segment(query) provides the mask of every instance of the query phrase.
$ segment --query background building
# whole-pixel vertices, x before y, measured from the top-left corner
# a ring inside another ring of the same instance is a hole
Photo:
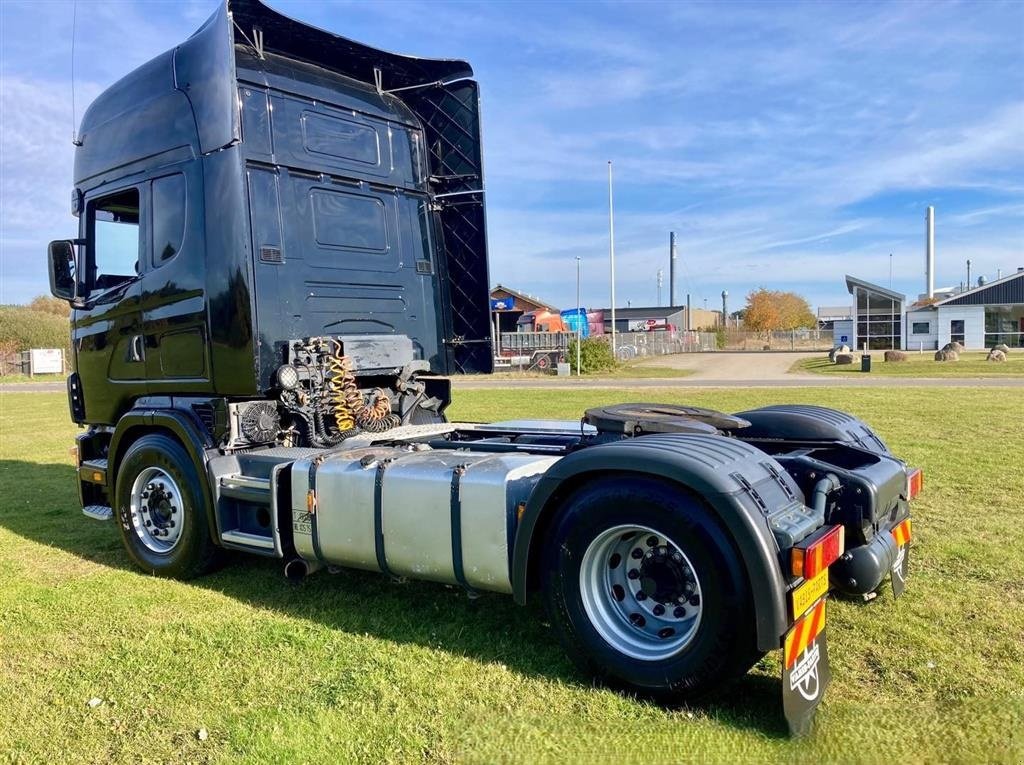
[[[902,333],[904,295],[860,279],[846,275],[846,285],[853,298],[853,318],[849,346],[854,349],[883,350],[902,348]]]
[[[543,310],[558,314],[559,309],[532,296],[498,284],[490,292],[492,320],[492,327],[497,321],[497,332],[517,332],[517,322],[524,313],[536,310]]]
[[[929,305],[914,305],[907,311],[906,320],[905,348],[909,350],[934,350],[955,341],[970,349],[991,348],[1002,343],[1015,348],[1024,347],[1024,268],[1014,274],[956,294]]]
[[[686,315],[686,306],[651,306],[647,307],[617,307],[615,312],[616,324],[616,331],[620,333],[646,331],[650,328],[659,329],[667,329],[669,325],[676,330],[683,330],[687,328]],[[696,330],[704,328],[713,328],[721,325],[721,311],[693,308],[689,329]],[[609,307],[597,310],[603,314],[605,331],[611,332],[611,311]]]

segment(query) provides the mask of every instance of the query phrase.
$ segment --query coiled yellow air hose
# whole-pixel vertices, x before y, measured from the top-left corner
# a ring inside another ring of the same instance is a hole
[[[374,430],[393,426],[391,414],[391,400],[381,388],[374,389],[372,396],[372,403],[367,404],[357,386],[350,359],[342,354],[342,343],[332,338],[332,351],[328,358],[328,368],[330,373],[328,388],[336,426],[340,432],[345,432],[358,426]]]

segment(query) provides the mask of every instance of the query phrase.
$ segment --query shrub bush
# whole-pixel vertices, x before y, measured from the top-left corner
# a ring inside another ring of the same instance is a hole
[[[17,352],[37,348],[61,348],[67,351],[70,346],[70,332],[68,319],[46,311],[34,310],[26,306],[14,305],[0,306],[0,347],[9,352]]]
[[[611,371],[616,367],[617,363],[612,353],[610,343],[599,337],[583,338],[580,348],[581,365],[583,373],[589,373]],[[576,363],[577,359],[576,338],[569,343],[568,358],[573,373],[577,372]]]

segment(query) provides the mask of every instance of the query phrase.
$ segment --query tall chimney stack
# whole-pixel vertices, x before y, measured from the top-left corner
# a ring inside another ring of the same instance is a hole
[[[675,307],[676,303],[676,276],[677,252],[675,232],[670,232],[670,272],[669,276],[670,286],[670,295],[669,306]]]
[[[926,217],[926,295],[928,299],[934,298],[934,206],[928,206]]]

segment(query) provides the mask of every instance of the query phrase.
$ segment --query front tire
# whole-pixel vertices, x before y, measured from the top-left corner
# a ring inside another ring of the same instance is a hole
[[[654,478],[634,476],[611,476],[590,482],[570,496],[561,509],[542,552],[543,585],[548,613],[572,661],[597,682],[671,702],[693,700],[747,671],[760,655],[756,648],[754,618],[749,585],[737,549],[709,509],[683,488]]]
[[[147,434],[131,444],[118,469],[115,490],[115,513],[126,551],[139,568],[155,575],[183,579],[191,579],[208,571],[217,563],[219,550],[211,539],[208,521],[210,510],[197,468],[179,442],[165,434]]]

